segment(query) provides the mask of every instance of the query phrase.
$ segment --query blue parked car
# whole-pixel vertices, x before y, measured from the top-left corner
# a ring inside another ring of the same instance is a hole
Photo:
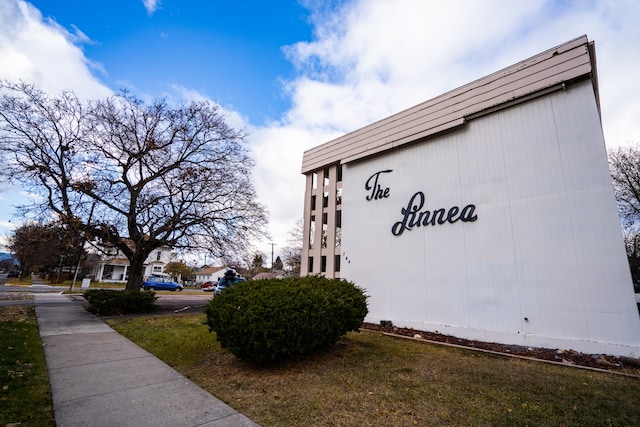
[[[243,276],[239,275],[234,269],[228,269],[225,273],[223,277],[219,279],[217,286],[215,290],[215,295],[219,295],[223,290],[239,283],[245,282],[247,280]]]
[[[161,290],[178,291],[182,291],[183,287],[182,285],[173,281],[170,276],[158,275],[152,275],[146,277],[143,282],[142,288],[146,291]]]

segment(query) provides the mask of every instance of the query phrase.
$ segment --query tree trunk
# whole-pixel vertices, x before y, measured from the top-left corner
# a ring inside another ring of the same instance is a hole
[[[140,291],[142,285],[144,269],[144,263],[147,257],[134,256],[130,261],[129,275],[125,289],[128,291]]]

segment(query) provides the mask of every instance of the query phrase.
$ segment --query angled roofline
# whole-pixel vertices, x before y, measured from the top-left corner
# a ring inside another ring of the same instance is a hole
[[[595,45],[584,35],[429,100],[306,151],[303,156],[302,173],[306,174],[336,163],[347,163],[387,151],[462,125],[467,121],[479,116],[552,91],[564,89],[572,82],[589,78],[592,82],[598,107],[600,107],[595,58]]]

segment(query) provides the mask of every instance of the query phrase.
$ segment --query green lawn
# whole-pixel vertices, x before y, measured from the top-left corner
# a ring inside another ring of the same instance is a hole
[[[107,321],[118,331],[168,363],[219,398],[264,426],[454,426],[471,425],[494,426],[640,426],[640,379],[553,365],[388,337],[370,333],[351,333],[328,351],[288,363],[259,367],[241,361],[219,346],[204,324],[204,315],[148,316]]]
[[[47,370],[36,318],[34,306],[8,306],[0,308],[0,426],[55,426],[53,408]]]
[[[243,362],[219,346],[204,324],[204,314],[193,315],[149,316],[108,320],[113,327],[162,359],[224,401],[264,426],[404,426],[408,425],[441,426],[479,425],[500,426],[640,426],[640,379],[528,361],[388,337],[370,333],[351,333],[328,351],[290,362],[260,367]],[[33,307],[29,306],[0,307],[0,426],[55,426],[47,372]]]

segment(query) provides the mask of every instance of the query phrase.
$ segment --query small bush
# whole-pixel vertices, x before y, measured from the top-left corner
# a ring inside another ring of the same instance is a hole
[[[90,289],[84,292],[84,297],[89,303],[88,311],[94,314],[105,316],[151,312],[156,309],[155,301],[157,298],[154,292],[124,291],[109,289]]]
[[[244,282],[227,289],[213,298],[206,309],[207,321],[210,331],[215,331],[220,344],[238,357],[256,362],[265,362],[302,355],[336,342],[349,331],[358,330],[368,311],[364,291],[353,284],[344,280],[323,278],[319,276],[308,276],[303,278],[271,279]]]

